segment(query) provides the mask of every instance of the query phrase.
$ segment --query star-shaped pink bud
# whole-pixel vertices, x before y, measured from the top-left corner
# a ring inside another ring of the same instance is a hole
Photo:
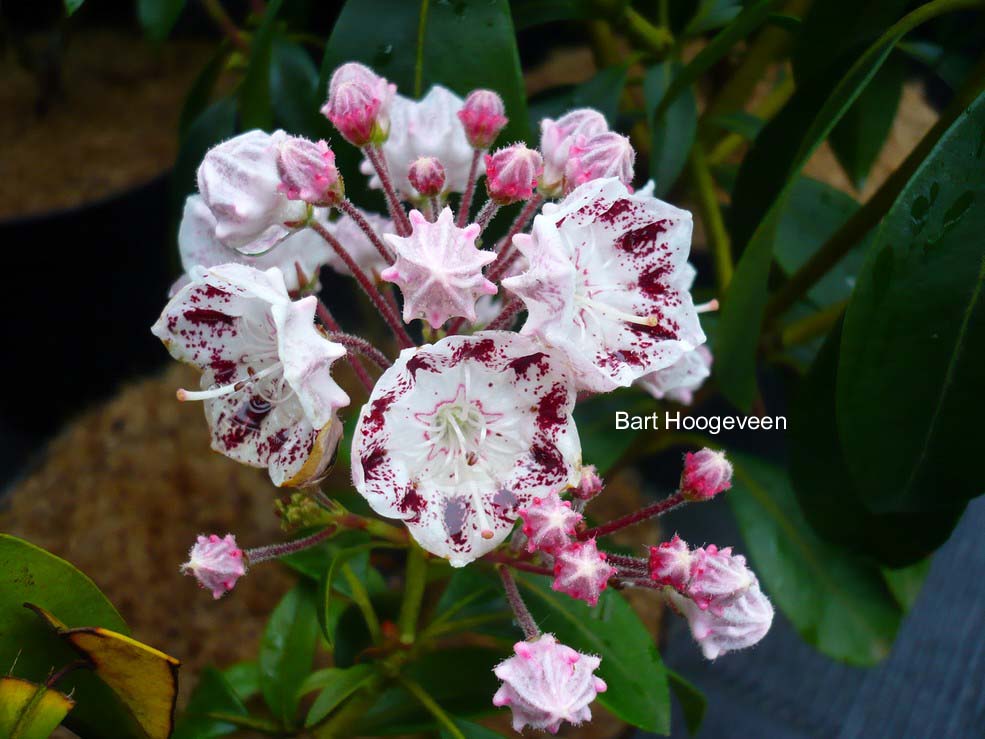
[[[731,487],[731,482],[733,471],[732,466],[727,459],[724,452],[705,448],[695,453],[686,453],[680,487],[682,493],[688,501],[706,501],[727,490]]]
[[[218,599],[233,589],[238,579],[246,573],[246,569],[243,552],[238,546],[234,535],[228,534],[222,538],[214,534],[207,536],[199,536],[189,552],[189,560],[179,568],[183,574],[194,576],[202,588],[210,590],[214,599]]]
[[[570,545],[575,531],[575,527],[583,518],[581,514],[572,510],[570,501],[562,500],[556,491],[551,491],[545,498],[535,497],[527,508],[519,510],[519,514],[523,521],[522,531],[528,537],[527,550],[533,552],[538,550],[553,554]]]
[[[578,725],[591,719],[590,705],[599,693],[607,689],[605,682],[593,674],[601,662],[600,658],[580,653],[560,643],[550,634],[544,634],[534,641],[518,642],[514,648],[515,655],[501,662],[494,670],[495,676],[504,682],[493,698],[493,704],[500,707],[507,706],[511,709],[513,729],[520,733],[526,725],[534,729],[557,733],[562,722]]]
[[[685,589],[690,579],[691,573],[692,556],[688,545],[676,533],[670,541],[661,543],[658,547],[650,547],[649,570],[651,579],[659,583],[670,586],[680,591]]]
[[[594,538],[584,541],[576,542],[555,554],[553,589],[584,601],[593,606],[596,605],[601,593],[606,587],[608,581],[617,571],[606,562],[606,555],[598,550]]]
[[[404,297],[403,320],[408,323],[416,318],[424,318],[436,330],[450,317],[462,316],[472,322],[476,321],[475,302],[482,295],[491,295],[497,292],[496,286],[483,276],[481,269],[495,259],[494,252],[477,250],[474,242],[480,231],[478,224],[472,224],[463,229],[456,227],[451,209],[445,208],[434,223],[430,222],[418,211],[411,211],[410,219],[413,230],[410,236],[402,237],[391,234],[384,235],[397,254],[396,262],[381,273],[382,278],[399,286]]]

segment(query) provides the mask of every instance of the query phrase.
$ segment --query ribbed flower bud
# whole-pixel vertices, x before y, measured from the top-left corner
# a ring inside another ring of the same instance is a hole
[[[686,453],[680,485],[681,492],[687,500],[694,502],[709,500],[730,488],[733,470],[724,453],[705,448],[695,453]]]
[[[335,155],[324,140],[315,142],[299,137],[289,137],[280,145],[277,160],[277,167],[281,182],[277,189],[290,200],[299,200],[317,206],[328,207],[341,201],[344,197],[343,181],[335,164]]]
[[[420,157],[410,164],[408,172],[408,179],[410,183],[419,194],[424,197],[431,197],[440,195],[444,188],[446,179],[445,171],[440,161],[434,157]]]
[[[505,115],[505,107],[502,99],[495,91],[479,89],[471,92],[467,97],[463,108],[458,112],[458,116],[461,121],[470,144],[476,149],[488,149],[509,120]]]
[[[359,148],[371,142],[378,143],[386,139],[389,127],[388,106],[397,88],[364,65],[351,62],[336,68],[330,82],[328,99],[321,111],[333,124],[347,141]]]
[[[490,155],[485,155],[487,191],[490,197],[501,206],[529,199],[537,185],[538,178],[543,174],[543,159],[539,152],[528,148],[522,142],[498,150]]]
[[[233,589],[237,581],[246,571],[243,552],[237,545],[234,535],[228,534],[223,538],[213,534],[208,536],[199,536],[189,552],[189,560],[181,566],[181,572],[195,577],[202,588],[210,590],[214,598],[218,599]]]

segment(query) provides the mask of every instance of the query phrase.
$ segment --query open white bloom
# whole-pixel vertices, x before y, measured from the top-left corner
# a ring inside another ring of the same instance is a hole
[[[529,505],[534,498],[577,482],[580,464],[580,445],[572,414],[575,397],[572,384],[561,363],[529,339],[510,332],[488,331],[469,336],[450,336],[432,345],[403,350],[396,363],[381,376],[361,413],[353,441],[352,470],[354,485],[379,515],[403,520],[414,538],[427,551],[449,559],[452,566],[461,567],[497,547],[512,530],[520,509]]]
[[[308,279],[317,279],[319,269],[326,264],[336,267],[333,260],[341,261],[320,235],[310,229],[301,229],[287,236],[281,243],[261,255],[251,256],[223,245],[215,235],[216,218],[200,195],[191,195],[186,200],[178,234],[179,253],[184,274],[171,289],[172,295],[190,282],[192,272],[197,268],[207,268],[228,263],[244,264],[261,270],[277,267],[282,272],[287,289],[292,292],[301,288],[298,277],[298,266]],[[317,209],[316,215],[320,220],[324,218],[324,209]],[[369,244],[370,249],[378,256],[378,252]]]
[[[179,391],[179,400],[203,400],[215,450],[244,464],[266,468],[277,486],[301,486],[318,481],[329,467],[342,432],[336,411],[350,402],[347,394],[331,379],[330,366],[346,353],[343,346],[328,340],[313,323],[317,300],[313,296],[292,303],[280,271],[274,267],[263,272],[245,265],[227,264],[193,274],[193,281],[172,298],[151,330],[177,359],[202,370],[201,391]]]
[[[381,146],[394,186],[403,198],[410,200],[419,196],[407,177],[411,164],[420,157],[435,157],[445,170],[445,187],[448,191],[463,192],[466,188],[474,150],[467,140],[464,128],[457,115],[464,107],[464,101],[449,90],[436,84],[419,102],[396,94],[389,106],[390,127],[388,139]],[[363,174],[372,175],[370,186],[376,188],[381,186],[368,161],[364,161],[361,166]],[[479,172],[484,170],[480,159]]]
[[[325,227],[343,246],[359,267],[368,275],[379,275],[388,265],[369,237],[349,215],[343,214],[335,220],[322,223]],[[377,234],[384,236],[395,231],[392,221],[384,216],[358,209]],[[338,273],[349,276],[350,272],[340,256],[322,240],[329,253],[326,264]]]
[[[547,204],[535,220],[531,235],[517,235],[513,242],[530,263],[525,273],[503,280],[503,285],[524,299],[529,315],[522,331],[561,351],[570,361],[580,388],[605,393],[668,366],[706,340],[688,289],[693,275],[686,266],[692,228],[691,214],[651,197],[632,194],[617,178],[588,181],[557,204]]]
[[[279,129],[272,134],[253,129],[221,143],[208,151],[198,170],[197,178],[200,194],[216,219],[215,237],[222,243],[245,253],[260,253],[272,247],[291,232],[283,223],[301,220],[306,214],[306,204],[298,200],[289,200],[280,190],[281,178],[277,165],[280,147],[288,141],[288,135]]]

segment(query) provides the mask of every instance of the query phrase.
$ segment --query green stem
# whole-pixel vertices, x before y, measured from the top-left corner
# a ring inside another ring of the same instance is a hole
[[[787,74],[753,110],[753,115],[767,122],[783,107],[793,94],[795,90],[795,83],[792,74]],[[730,133],[717,143],[707,156],[708,164],[713,167],[725,162],[732,153],[744,143],[745,137],[737,133]]]
[[[623,15],[626,33],[633,40],[648,51],[661,58],[672,48],[675,42],[674,36],[666,25],[656,26],[651,23],[642,15],[628,4]]]
[[[708,239],[713,252],[719,295],[724,294],[733,274],[733,265],[730,238],[727,231],[718,201],[714,183],[703,148],[699,142],[695,142],[692,148],[689,160],[691,179],[695,192],[699,212],[706,230]]]
[[[861,208],[854,213],[783,286],[766,306],[767,321],[781,315],[794,304],[833,267],[882,219],[928,154],[954,122],[985,88],[985,55],[977,63],[961,87],[935,124],[914,148],[904,161]],[[940,0],[914,12],[911,16],[933,5],[936,12],[916,22],[921,22],[948,10],[984,4],[965,0]]]
[[[364,715],[376,702],[384,686],[383,676],[377,675],[358,691],[338,710],[333,713],[329,719],[313,730],[313,736],[319,739],[345,739],[354,735],[353,728]]]
[[[421,0],[417,33],[417,44],[414,75],[414,94],[415,98],[419,98],[422,94],[423,72],[423,59],[426,25],[429,9],[429,0]]]
[[[450,717],[424,688],[417,683],[404,676],[400,676],[398,680],[434,717],[447,731],[455,739],[467,739]]]
[[[381,630],[379,620],[365,587],[348,564],[343,564],[342,573],[351,589],[352,599],[360,610],[364,618],[373,643],[379,644],[381,640]]]
[[[401,605],[398,622],[401,643],[408,644],[414,643],[417,630],[417,624],[427,580],[427,555],[417,544],[412,542],[408,548],[407,555],[404,595]]]
[[[838,320],[844,312],[848,303],[847,299],[825,308],[805,318],[795,322],[783,328],[780,338],[783,347],[790,347],[805,343],[825,334]]]

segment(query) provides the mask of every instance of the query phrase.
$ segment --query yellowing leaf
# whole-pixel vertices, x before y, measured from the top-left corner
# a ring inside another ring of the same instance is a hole
[[[47,739],[74,706],[74,702],[65,695],[29,681],[12,677],[1,677],[0,682],[0,736],[10,739]]]
[[[150,739],[168,739],[173,729],[173,720],[177,689],[178,660],[129,637],[101,627],[68,628],[54,616],[38,606],[25,604],[40,616],[60,636],[87,660],[95,673],[107,686],[111,688],[130,711],[137,722]]]

